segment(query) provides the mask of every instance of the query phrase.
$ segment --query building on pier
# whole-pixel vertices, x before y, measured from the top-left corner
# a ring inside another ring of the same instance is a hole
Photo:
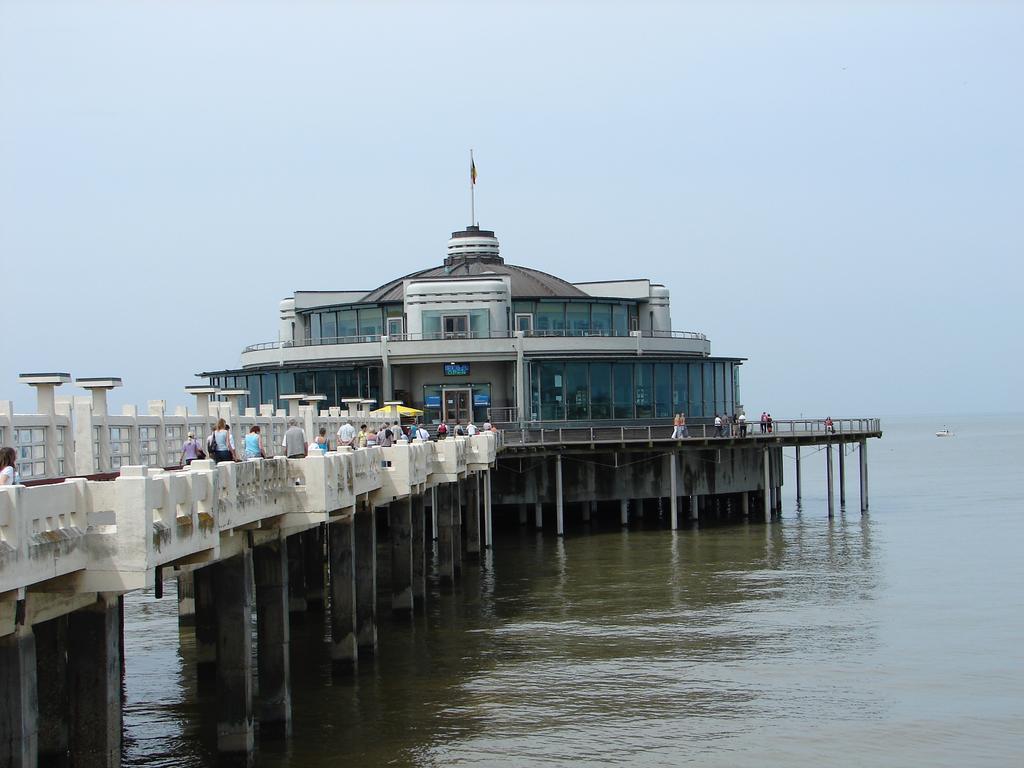
[[[255,408],[264,403],[284,409],[284,395],[321,395],[320,408],[339,407],[346,398],[399,401],[423,410],[427,421],[576,422],[665,419],[680,411],[697,421],[740,409],[739,370],[743,358],[711,356],[710,342],[703,333],[673,330],[668,288],[645,278],[573,283],[539,270],[505,263],[494,232],[471,226],[451,234],[444,263],[390,281],[373,290],[299,291],[281,302],[279,340],[245,347],[239,368],[202,373],[216,389],[247,392],[242,405]]]

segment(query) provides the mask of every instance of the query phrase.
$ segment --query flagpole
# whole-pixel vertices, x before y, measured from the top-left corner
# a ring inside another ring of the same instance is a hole
[[[470,153],[471,155],[471,218],[470,226],[476,225],[475,216],[475,180],[473,176],[472,170],[474,167],[473,151],[471,147]]]

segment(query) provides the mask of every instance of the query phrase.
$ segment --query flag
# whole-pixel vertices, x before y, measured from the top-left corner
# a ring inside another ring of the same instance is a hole
[[[477,178],[477,173],[475,163],[471,155],[471,169],[470,167],[471,184],[474,186]]]

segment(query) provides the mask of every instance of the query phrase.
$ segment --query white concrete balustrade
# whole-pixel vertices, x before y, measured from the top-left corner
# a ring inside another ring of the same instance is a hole
[[[197,461],[181,471],[125,465],[116,480],[67,479],[58,484],[0,487],[0,636],[15,631],[14,606],[29,590],[73,594],[104,592],[119,593],[155,586],[158,569],[201,564],[237,554],[248,531],[262,538],[280,538],[330,520],[332,516],[351,514],[361,498],[380,506],[424,492],[436,484],[456,481],[471,471],[486,471],[496,460],[497,438],[492,434],[424,443],[419,441],[357,450],[345,449],[300,459],[275,458],[240,462]]]

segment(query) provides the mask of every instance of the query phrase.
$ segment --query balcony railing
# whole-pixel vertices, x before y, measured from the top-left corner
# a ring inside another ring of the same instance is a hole
[[[645,338],[707,341],[707,336],[703,333],[688,331],[678,331],[650,330],[627,332],[609,329],[557,329],[551,330],[535,329],[523,331],[524,338],[555,338],[578,337],[628,338],[638,336]],[[382,339],[382,334],[367,334],[365,335],[323,337],[316,339],[308,339],[297,341],[276,341],[253,344],[245,347],[243,353],[285,348],[377,342]],[[492,339],[507,339],[516,337],[516,331],[504,331],[476,332],[433,332],[396,334],[385,337],[390,341],[400,342],[407,341],[436,341]]]

